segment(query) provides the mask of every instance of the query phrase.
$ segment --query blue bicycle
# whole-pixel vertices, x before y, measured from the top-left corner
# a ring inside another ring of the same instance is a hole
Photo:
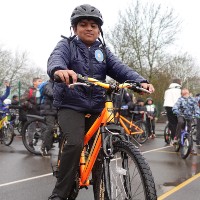
[[[180,149],[181,158],[183,159],[186,159],[189,155],[190,154],[193,147],[193,140],[192,136],[191,131],[188,130],[188,120],[184,115],[180,115],[184,118],[185,122],[185,124],[184,128],[181,132],[181,138],[178,138],[178,142],[175,144],[174,145],[175,150],[177,153]]]

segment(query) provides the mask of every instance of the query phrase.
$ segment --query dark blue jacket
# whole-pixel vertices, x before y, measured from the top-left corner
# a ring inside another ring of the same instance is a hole
[[[3,101],[9,96],[10,92],[10,87],[7,86],[6,89],[5,93],[1,96],[0,97],[0,110],[3,106]]]
[[[79,39],[75,38],[70,42],[66,39],[62,39],[57,45],[50,56],[48,62],[48,66],[47,71],[50,77],[53,78],[53,75],[56,70],[64,70],[68,69],[72,70],[81,75],[86,76],[92,77],[99,80],[105,80],[107,75],[119,82],[122,83],[128,80],[133,80],[136,82],[148,82],[132,69],[126,65],[121,62],[117,57],[113,55],[107,47],[105,54],[101,47],[101,43],[97,41],[89,48]],[[54,105],[59,108],[64,107],[85,112],[91,112],[93,113],[100,112],[104,106],[105,98],[105,90],[97,86],[88,87],[82,86],[75,87],[74,89],[69,89],[65,83],[55,83],[54,88]]]

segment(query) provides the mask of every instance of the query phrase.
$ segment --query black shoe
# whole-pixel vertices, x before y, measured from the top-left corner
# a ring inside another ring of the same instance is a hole
[[[48,199],[49,200],[64,200],[64,199],[60,197],[56,194],[52,194]]]

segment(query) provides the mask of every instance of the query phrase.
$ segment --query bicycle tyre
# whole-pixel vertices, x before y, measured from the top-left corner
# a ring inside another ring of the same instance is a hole
[[[34,120],[27,121],[24,125],[22,129],[22,141],[26,149],[31,153],[37,155],[41,155],[41,151],[40,151],[42,143],[42,133],[44,132],[46,125],[45,121],[42,119],[32,119]],[[31,142],[30,141],[30,135],[28,133],[28,128],[32,123],[36,123],[36,129],[33,134],[32,136],[33,138]]]
[[[142,120],[138,120],[140,121],[136,121],[135,124],[136,125],[143,130],[143,133],[142,134],[138,134],[134,135],[134,136],[138,143],[142,144],[146,142],[148,140],[148,136],[146,123]]]
[[[165,127],[164,132],[164,139],[167,144],[170,144],[171,140],[171,130],[169,129],[169,125],[168,123]]]
[[[198,141],[197,140],[196,138],[197,134],[197,125],[195,124],[193,124],[191,130],[191,134],[194,142]]]
[[[183,145],[181,145],[181,149],[180,150],[181,154],[181,158],[184,159],[186,159],[189,155],[192,149],[193,145],[192,136],[190,134],[186,134],[183,140]]]
[[[10,123],[6,125],[6,127],[4,126],[3,128],[2,126],[3,140],[4,145],[8,146],[11,145],[11,144],[13,141],[15,135],[14,133],[14,129],[13,127]]]
[[[131,143],[127,141],[120,140],[113,143],[113,153],[114,157],[107,162],[107,164],[104,163],[103,167],[101,173],[99,177],[96,181],[96,188],[94,188],[94,193],[96,193],[97,198],[96,196],[95,200],[108,200],[112,199],[119,200],[123,199],[152,200],[156,200],[157,198],[156,190],[153,176],[149,166],[145,159],[140,152],[140,150]],[[109,191],[105,191],[108,189],[104,189],[109,185],[110,185]],[[109,198],[109,192],[111,195]],[[115,191],[112,190],[115,189]]]

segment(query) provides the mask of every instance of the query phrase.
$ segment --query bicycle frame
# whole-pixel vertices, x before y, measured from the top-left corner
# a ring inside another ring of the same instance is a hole
[[[123,116],[118,113],[120,112],[117,112],[115,116],[115,118],[118,118],[121,126],[123,127],[127,134],[131,135],[142,134],[143,132],[143,130],[141,128],[134,124],[132,120],[130,120],[130,121]],[[136,131],[132,132],[131,130],[132,126]],[[130,126],[128,128],[127,125],[124,123],[126,123]]]
[[[96,132],[97,132],[97,135],[96,136],[89,155],[87,160],[87,162],[85,158],[85,154],[84,150],[82,151],[80,159],[80,182],[79,186],[82,187],[90,185],[90,183],[88,179],[99,152],[102,145],[102,138],[100,133],[100,129],[98,129],[102,126],[104,126],[109,122],[114,122],[114,115],[112,111],[113,109],[113,103],[109,101],[108,100],[105,104],[105,107],[99,116],[88,131],[85,136],[84,141],[84,146],[85,146]]]
[[[6,114],[0,121],[0,129],[2,129],[2,127],[6,126],[7,122],[8,122],[8,118]]]

